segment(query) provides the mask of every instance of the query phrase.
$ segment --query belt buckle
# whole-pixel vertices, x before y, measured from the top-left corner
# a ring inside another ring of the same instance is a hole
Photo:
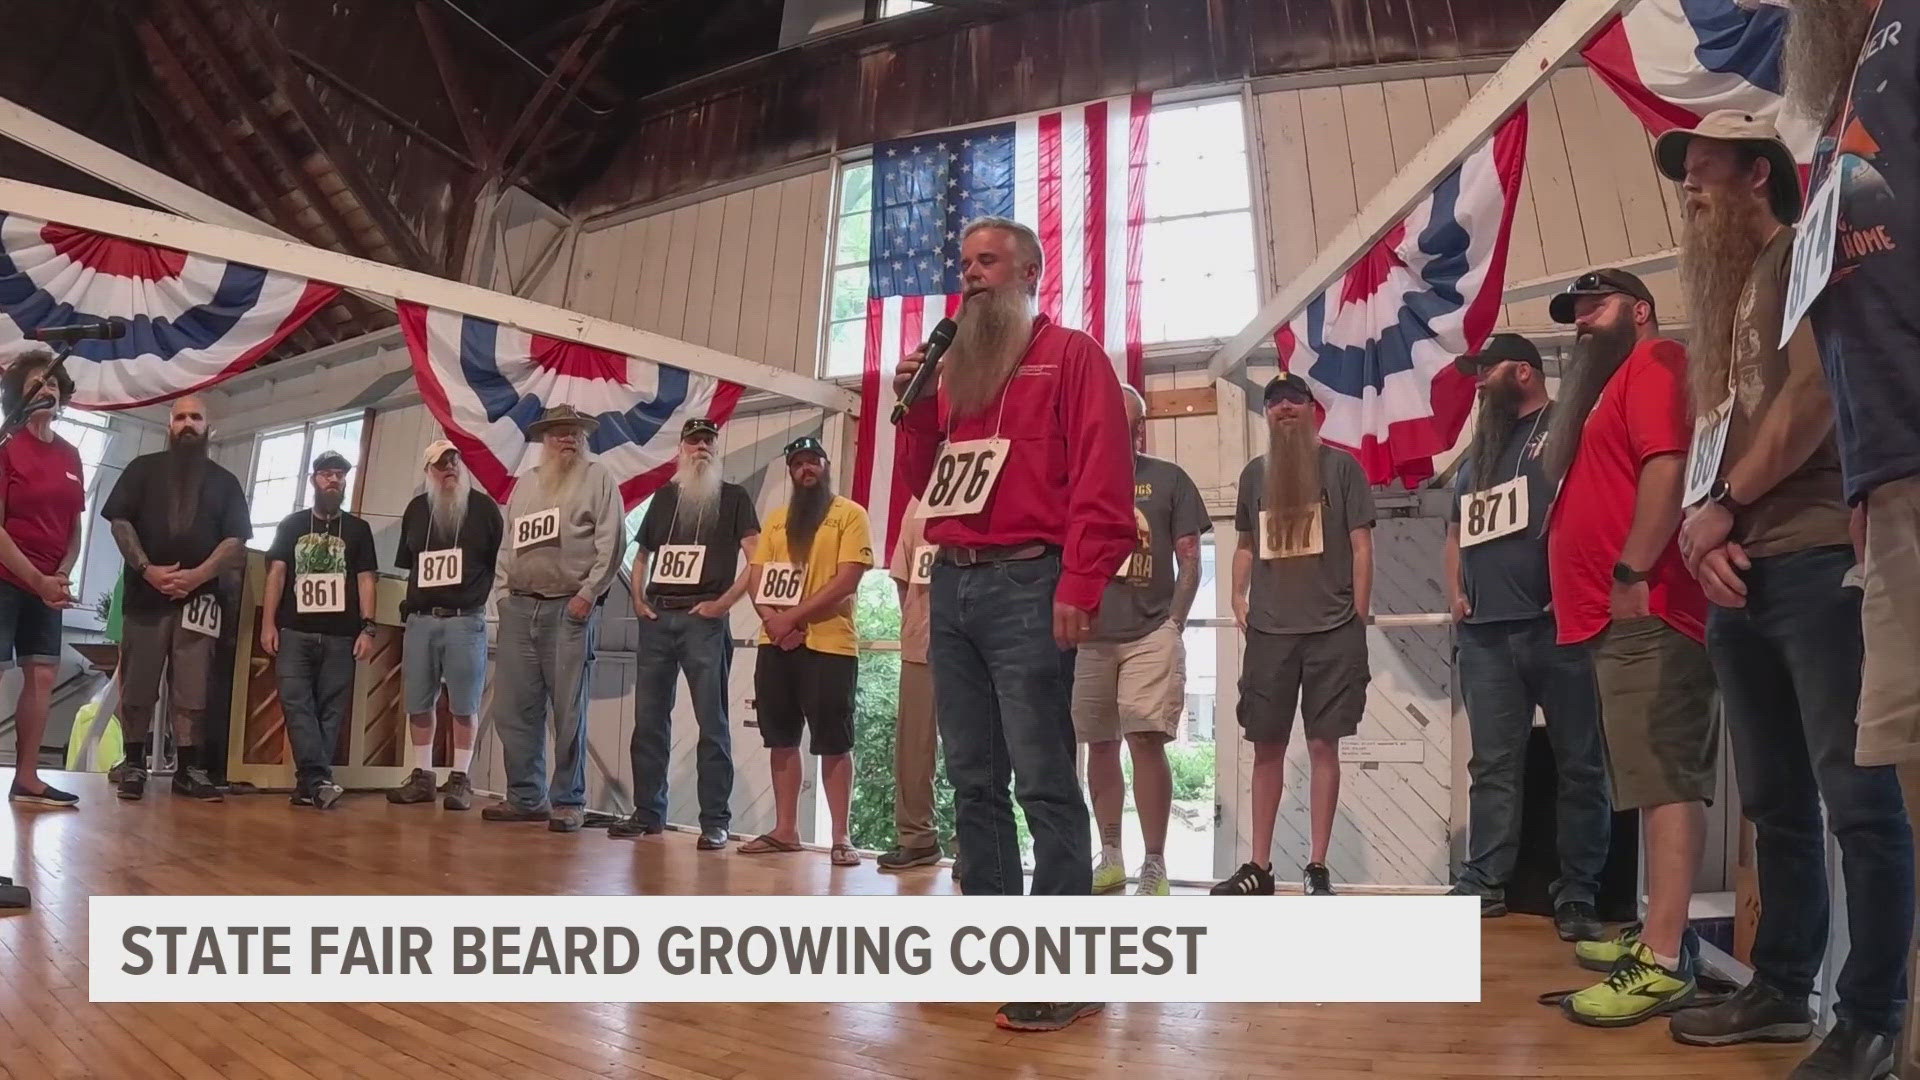
[[[978,566],[982,562],[979,549],[962,547],[942,547],[942,553],[951,552],[951,564],[962,568]]]

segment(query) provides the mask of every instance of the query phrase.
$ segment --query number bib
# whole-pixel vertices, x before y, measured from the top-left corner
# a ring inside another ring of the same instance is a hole
[[[303,614],[338,613],[345,611],[345,574],[339,573],[296,574],[294,594],[296,612]]]
[[[1508,482],[1470,493],[1462,509],[1460,545],[1464,548],[1509,535],[1524,529],[1529,520],[1529,490],[1525,477],[1517,477]]]
[[[778,607],[792,606],[799,603],[804,586],[806,569],[802,564],[769,562],[763,565],[760,580],[753,603]]]
[[[1837,157],[1822,186],[1807,199],[1791,253],[1789,280],[1784,300],[1782,326],[1778,346],[1785,348],[1802,319],[1829,282],[1832,275],[1841,183]]]
[[[527,547],[556,539],[559,535],[559,507],[551,507],[545,510],[521,516],[513,521],[513,547],[517,551]]]
[[[663,545],[656,554],[652,582],[660,584],[683,585],[696,585],[700,582],[707,550],[704,545]]]
[[[1259,536],[1258,553],[1260,559],[1282,559],[1322,554],[1324,547],[1322,506],[1316,503],[1307,517],[1296,520],[1281,538],[1281,543],[1277,548],[1271,543],[1268,511],[1260,511],[1258,523]]]
[[[1730,394],[1719,406],[1696,419],[1681,501],[1682,507],[1690,507],[1706,499],[1718,478],[1733,409],[1733,398]]]
[[[463,580],[463,550],[458,548],[423,552],[418,556],[417,585],[421,588],[433,588],[459,585]]]
[[[946,444],[936,463],[932,480],[923,501],[923,516],[931,518],[972,514],[982,510],[995,485],[1009,453],[1010,439],[990,438]]]
[[[217,637],[220,629],[220,610],[217,598],[213,593],[204,593],[187,600],[182,613],[182,624],[187,630],[211,637]]]
[[[925,585],[930,583],[931,571],[938,554],[938,545],[918,545],[913,555],[909,578],[909,585]]]

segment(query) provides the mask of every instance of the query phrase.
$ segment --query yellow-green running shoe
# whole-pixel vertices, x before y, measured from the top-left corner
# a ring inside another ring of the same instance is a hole
[[[1150,857],[1141,865],[1134,895],[1143,896],[1170,896],[1170,884],[1166,868],[1162,859]]]
[[[1111,860],[1103,854],[1093,868],[1092,887],[1094,894],[1104,894],[1122,889],[1126,885],[1127,876],[1123,863],[1118,860]]]
[[[1581,967],[1600,972],[1610,972],[1621,957],[1628,955],[1639,940],[1642,927],[1637,923],[1622,928],[1616,937],[1603,940],[1582,941],[1575,943],[1574,952],[1577,961]]]
[[[1567,996],[1561,1002],[1563,1012],[1574,1022],[1597,1027],[1624,1027],[1685,1007],[1695,995],[1696,983],[1687,962],[1681,961],[1683,972],[1674,972],[1660,966],[1644,943],[1635,941],[1630,952],[1621,957],[1605,980]]]

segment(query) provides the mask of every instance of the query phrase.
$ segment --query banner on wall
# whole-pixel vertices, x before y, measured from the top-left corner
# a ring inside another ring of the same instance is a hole
[[[0,345],[11,344],[42,327],[111,320],[127,327],[121,339],[80,341],[65,366],[75,385],[74,405],[91,409],[124,409],[164,401],[217,384],[251,366],[338,295],[339,287],[288,274],[107,235],[0,211]]]
[[[517,477],[539,464],[538,447],[528,441],[525,429],[551,407],[565,403],[600,420],[588,447],[619,485],[629,510],[670,480],[677,458],[680,430],[686,419],[704,417],[724,425],[740,397],[740,385],[669,365],[528,332],[477,317],[402,301],[398,313],[423,401],[466,460],[477,482],[498,502],[506,504]]]

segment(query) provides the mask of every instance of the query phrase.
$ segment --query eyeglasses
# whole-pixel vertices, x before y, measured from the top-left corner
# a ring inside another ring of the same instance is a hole
[[[1282,401],[1294,404],[1305,404],[1312,400],[1310,394],[1297,388],[1289,386],[1284,386],[1268,393],[1266,397],[1267,405]]]

